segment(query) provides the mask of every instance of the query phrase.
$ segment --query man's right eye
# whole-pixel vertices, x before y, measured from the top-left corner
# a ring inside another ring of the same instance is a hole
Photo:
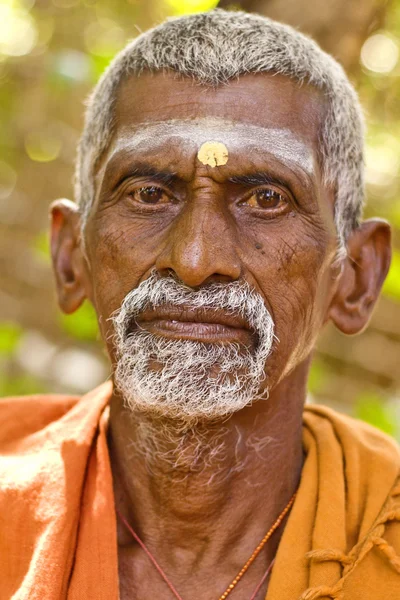
[[[160,205],[169,203],[171,200],[170,196],[161,188],[156,186],[145,186],[138,189],[130,191],[128,194],[134,201],[141,204],[154,205]]]

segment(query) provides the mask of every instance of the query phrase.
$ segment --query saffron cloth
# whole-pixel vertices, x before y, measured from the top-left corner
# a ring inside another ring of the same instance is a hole
[[[118,600],[118,557],[112,480],[106,435],[112,386],[109,382],[81,398],[64,396],[37,396],[0,399],[0,600]],[[304,413],[303,443],[306,454],[299,489],[279,546],[266,600],[400,600],[400,456],[398,447],[391,439],[374,428],[322,406],[306,406]]]

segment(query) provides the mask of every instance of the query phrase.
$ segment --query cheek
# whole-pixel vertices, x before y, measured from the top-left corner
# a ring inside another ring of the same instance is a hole
[[[252,272],[272,311],[276,327],[275,332],[279,342],[276,347],[276,351],[269,362],[268,369],[276,370],[284,375],[308,356],[314,345],[319,331],[322,325],[330,296],[330,289],[333,283],[330,265],[335,252],[335,239],[328,234],[319,236],[307,234],[303,230],[302,235],[279,235],[270,240],[268,246],[262,243],[262,248],[256,249],[253,243],[253,257],[255,255]]]
[[[140,233],[140,228],[125,223],[123,227],[115,226],[111,223],[100,224],[97,220],[96,227],[88,227],[86,236],[87,246],[90,250],[89,254],[91,283],[93,291],[93,300],[99,320],[99,326],[103,339],[111,351],[109,340],[112,333],[112,327],[108,319],[120,307],[125,296],[143,280],[147,278],[154,264],[154,259],[156,251],[156,237],[147,233],[144,237]]]

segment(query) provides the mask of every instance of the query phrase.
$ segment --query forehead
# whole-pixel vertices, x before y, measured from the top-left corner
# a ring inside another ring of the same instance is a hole
[[[156,73],[127,78],[119,87],[114,110],[114,126],[111,140],[97,164],[95,178],[98,197],[133,171],[175,174],[181,181],[194,182],[199,175],[221,182],[238,177],[262,172],[280,179],[288,179],[288,186],[299,185],[310,192],[312,187],[318,196],[323,189],[318,148],[320,131],[325,109],[324,101],[317,90],[307,85],[302,85],[284,76],[269,74],[249,74],[227,84],[212,88],[201,85],[192,80],[167,73]],[[228,149],[229,159],[223,166],[205,172],[203,165],[198,159],[198,150],[206,143],[222,143]]]
[[[324,110],[324,101],[319,91],[309,85],[301,84],[285,76],[270,73],[248,74],[215,88],[202,85],[193,80],[168,73],[156,73],[127,78],[120,86],[116,99],[115,114],[117,127],[138,124],[154,120],[187,119],[199,117],[219,117],[228,120],[252,124],[263,127],[271,127],[288,128],[306,137],[313,136],[318,130]]]
[[[318,91],[307,85],[302,85],[284,76],[273,74],[250,74],[215,88],[206,87],[192,80],[167,73],[156,73],[127,78],[121,85],[116,98],[114,140],[129,139],[130,133],[140,134],[144,129],[152,128],[154,136],[166,137],[175,133],[176,141],[185,137],[199,144],[205,141],[209,135],[223,134],[231,145],[246,141],[255,144],[263,139],[263,134],[274,140],[274,131],[282,131],[287,143],[293,142],[293,153],[301,151],[301,145],[317,150],[319,133],[325,107],[323,99]],[[173,123],[186,122],[186,126],[180,132]],[[156,127],[157,123],[170,123],[169,127]]]

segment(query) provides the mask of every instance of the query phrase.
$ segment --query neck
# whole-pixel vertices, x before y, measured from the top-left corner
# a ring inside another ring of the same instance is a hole
[[[183,432],[167,422],[156,422],[141,414],[129,415],[120,398],[114,396],[111,403],[109,439],[111,462],[115,485],[115,499],[117,507],[144,541],[175,570],[184,563],[183,557],[197,564],[203,555],[214,561],[226,556],[226,550],[238,541],[251,551],[280,513],[298,486],[303,461],[302,442],[302,413],[305,396],[307,364],[303,363],[277,387],[266,401],[261,400],[235,414],[227,420]],[[123,528],[118,528],[119,543],[123,545],[130,543],[129,536]]]

